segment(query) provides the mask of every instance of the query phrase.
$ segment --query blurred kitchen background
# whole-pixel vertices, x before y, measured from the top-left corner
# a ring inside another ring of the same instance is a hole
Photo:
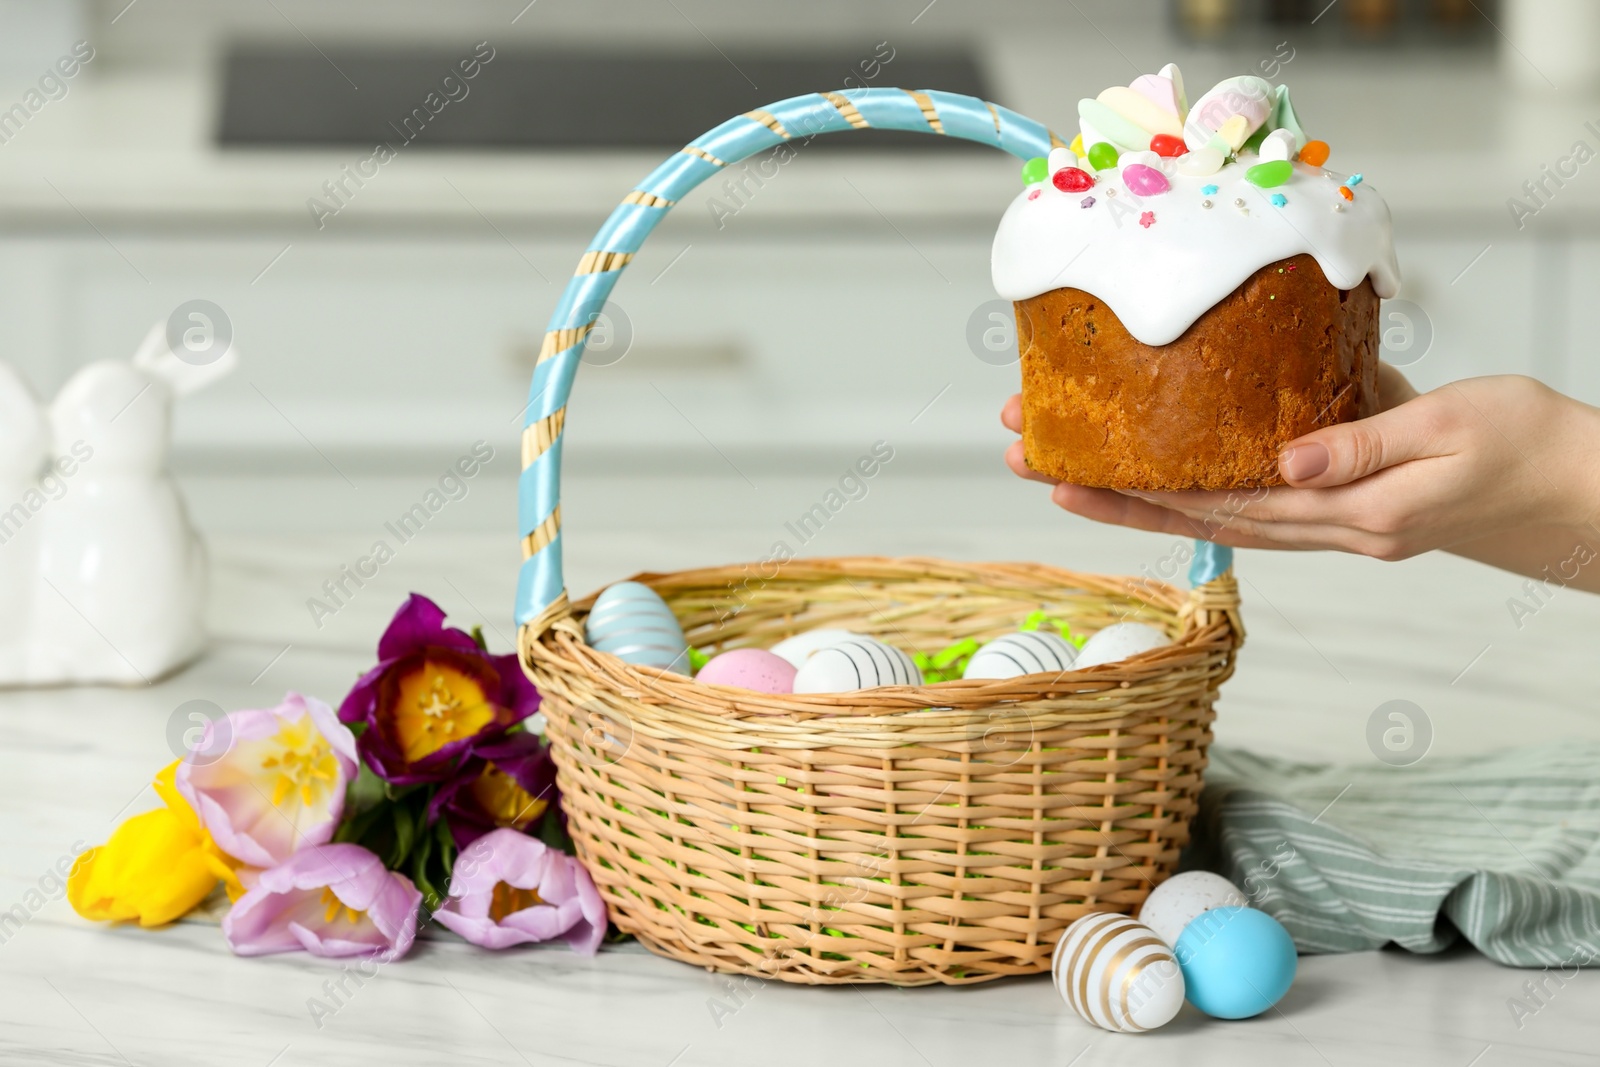
[[[245,687],[288,654],[267,682],[336,695],[405,591],[421,588],[463,620],[490,619],[494,645],[510,645],[518,429],[545,323],[566,280],[606,213],[673,148],[727,117],[801,91],[870,85],[946,88],[985,96],[1073,136],[1078,98],[1178,61],[1192,98],[1223,77],[1248,72],[1290,85],[1304,126],[1391,204],[1406,285],[1385,335],[1419,387],[1486,373],[1523,372],[1600,403],[1600,369],[1588,350],[1600,324],[1600,165],[1571,160],[1575,141],[1600,149],[1600,5],[1587,0],[854,0],[791,4],[677,0],[0,0],[0,350],[47,399],[86,361],[129,358],[150,327],[193,299],[221,308],[242,361],[232,377],[177,404],[173,468],[213,552],[213,633],[226,640],[224,671]],[[803,552],[1035,559],[1105,573],[1150,573],[1174,540],[1099,528],[1064,515],[1001,467],[1000,405],[1019,385],[1012,357],[992,350],[989,248],[996,221],[1019,187],[1018,162],[997,152],[913,134],[822,137],[763,178],[698,189],[666,219],[623,277],[568,409],[564,514],[569,585],[579,595],[630,572],[757,559],[877,440],[891,442],[896,458]],[[1282,693],[1340,672],[1318,650],[1324,626],[1365,626],[1375,595],[1389,596],[1398,630],[1437,630],[1442,620],[1399,610],[1469,571],[1481,583],[1451,623],[1448,675],[1478,652],[1516,581],[1451,559],[1401,566],[1251,558],[1254,667],[1233,697],[1271,721]],[[497,458],[333,620],[316,620],[305,604],[482,439]],[[390,159],[351,179],[460,61],[478,56],[479,72]],[[1275,607],[1314,599],[1330,574],[1347,575],[1352,601],[1278,621]],[[14,108],[81,40],[93,55],[18,118]],[[1405,689],[1385,681],[1349,702],[1363,711]],[[321,660],[301,648],[331,643],[351,651]]]
[[[1290,85],[1307,128],[1333,145],[1332,166],[1360,171],[1392,204],[1408,298],[1430,319],[1432,347],[1412,371],[1424,387],[1475,374],[1517,370],[1600,402],[1600,372],[1586,354],[1597,314],[1599,180],[1582,172],[1519,230],[1505,202],[1590,132],[1593,33],[1573,60],[1553,52],[1589,32],[1600,4],[1475,0],[1210,0],[963,3],[956,0],[789,5],[673,0],[469,0],[442,5],[412,0],[6,0],[0,4],[0,103],[15,100],[77,40],[89,40],[95,57],[0,147],[0,348],[46,396],[84,361],[129,355],[144,331],[186,300],[210,299],[230,318],[243,371],[179,410],[174,467],[183,475],[431,469],[478,438],[510,448],[546,319],[566,278],[604,215],[667,151],[725,117],[803,89],[862,84],[931,86],[978,93],[1072,134],[1077,99],[1176,59],[1193,95],[1227,74],[1253,72]],[[987,255],[994,224],[1019,183],[1013,161],[987,149],[889,133],[869,145],[821,138],[769,180],[735,193],[707,185],[673,212],[618,285],[610,351],[593,353],[573,399],[568,461],[574,468],[683,471],[810,465],[894,432],[915,463],[987,467],[1004,440],[994,412],[1016,385],[1016,368],[968,349],[969,318],[992,298]],[[421,134],[359,187],[347,177],[455,64],[486,40],[495,57]],[[1543,8],[1576,14],[1542,37]],[[350,191],[343,206],[323,188],[331,180]]]

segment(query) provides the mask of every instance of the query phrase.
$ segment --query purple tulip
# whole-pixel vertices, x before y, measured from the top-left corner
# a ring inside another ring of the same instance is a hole
[[[387,962],[405,956],[414,941],[422,895],[405,875],[386,870],[376,855],[355,844],[331,844],[303,849],[287,861],[260,874],[255,886],[236,902],[222,922],[223,934],[235,955],[252,956],[302,950],[324,957],[366,956]]]
[[[223,852],[251,867],[264,868],[281,864],[302,848],[324,845],[332,838],[343,811],[347,783],[356,773],[356,741],[325,703],[292,692],[275,708],[240,710],[209,723],[197,747],[177,764],[175,785]]]
[[[578,953],[594,955],[607,930],[607,909],[587,871],[574,858],[516,830],[501,827],[478,839],[456,859],[447,900],[433,915],[442,924],[475,945],[497,950],[517,944],[562,938]]]
[[[379,664],[361,678],[340,706],[339,717],[345,723],[366,723],[357,745],[368,766],[381,778],[398,785],[447,782],[457,775],[475,748],[500,740],[508,728],[537,711],[539,697],[514,654],[493,656],[483,652],[466,632],[443,625],[445,614],[435,603],[415,593],[402,605],[378,644]]]
[[[429,823],[444,815],[458,849],[463,849],[499,826],[523,830],[536,823],[555,799],[555,767],[548,747],[534,733],[512,733],[495,743],[475,748],[473,756],[457,777],[440,788],[431,800],[428,815]]]

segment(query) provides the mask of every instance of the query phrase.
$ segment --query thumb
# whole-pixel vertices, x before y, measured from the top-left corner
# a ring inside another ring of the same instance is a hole
[[[1368,418],[1323,428],[1291,441],[1279,454],[1279,470],[1292,487],[1321,488],[1347,484],[1392,466],[1432,454],[1432,436],[1427,432],[1416,403],[1410,402]]]

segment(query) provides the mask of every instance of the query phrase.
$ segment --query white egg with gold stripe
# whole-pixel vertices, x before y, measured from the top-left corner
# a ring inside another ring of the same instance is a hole
[[[1126,916],[1098,913],[1082,917],[1070,925],[1056,945],[1051,971],[1059,994],[1082,1019],[1098,1027],[1115,1032],[1139,1032],[1157,1028],[1174,1019],[1185,999],[1184,980],[1172,951],[1150,928]]]

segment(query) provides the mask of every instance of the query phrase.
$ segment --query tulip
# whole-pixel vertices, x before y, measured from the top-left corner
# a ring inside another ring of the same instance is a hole
[[[478,747],[460,775],[439,789],[430,802],[429,821],[445,816],[457,848],[464,849],[494,828],[507,827],[522,831],[537,822],[549,807],[555,784],[555,770],[548,747],[534,733],[516,732],[493,744]]]
[[[323,957],[365,956],[386,962],[405,956],[413,943],[422,896],[407,876],[386,870],[376,855],[357,844],[331,844],[304,848],[279,865],[259,873],[252,888],[239,899],[222,922],[224,936],[235,955],[251,956],[302,950]]]
[[[413,593],[395,616],[378,644],[379,663],[358,681],[339,709],[339,718],[347,724],[366,723],[358,743],[361,756],[376,775],[396,785],[445,783],[458,775],[477,747],[501,741],[509,727],[537,711],[540,697],[523,672],[515,655],[492,656],[485,653],[468,633],[442,625],[446,615],[433,601]]]
[[[175,784],[222,851],[252,868],[269,868],[282,863],[299,849],[329,843],[342,816],[347,784],[357,771],[355,737],[323,702],[291,692],[277,708],[235,711],[208,726],[195,752],[223,751],[221,757],[209,762],[188,758],[180,761]]]
[[[117,827],[106,844],[87,851],[76,859],[68,880],[68,901],[78,914],[94,921],[137,921],[142,927],[155,927],[177,920],[204,900],[221,878],[229,882],[230,894],[239,883],[232,864],[221,855],[191,808],[173,786],[176,761],[157,776],[154,787],[166,806],[130,817]]]
[[[560,938],[577,952],[593,956],[607,932],[607,909],[587,871],[574,858],[516,830],[502,827],[482,836],[456,858],[447,901],[433,915],[442,924],[475,945],[493,949]]]

